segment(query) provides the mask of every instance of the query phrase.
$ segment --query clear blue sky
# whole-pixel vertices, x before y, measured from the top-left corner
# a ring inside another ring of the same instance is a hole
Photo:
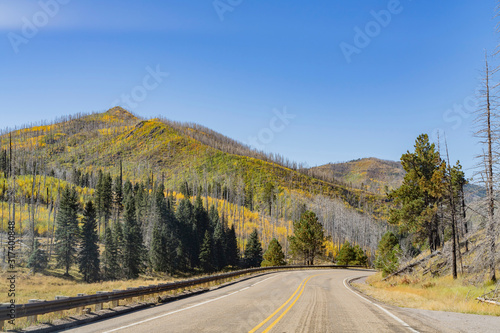
[[[0,0],[0,127],[13,126],[79,112],[103,111],[117,103],[146,118],[160,115],[175,120],[196,122],[243,142],[256,144],[268,151],[280,153],[293,160],[307,162],[310,166],[371,156],[397,161],[406,150],[411,149],[418,134],[440,128],[446,131],[452,160],[461,159],[466,169],[474,165],[473,156],[481,150],[472,138],[471,117],[453,110],[454,105],[469,104],[479,83],[485,48],[492,50],[497,42],[494,14],[496,0],[468,1],[445,0],[437,1],[412,0],[390,1],[311,1],[189,0],[142,1],[50,0],[35,1],[15,0]],[[274,118],[276,109],[294,115],[285,124]],[[358,47],[348,62],[340,46]],[[390,17],[382,15],[378,24],[372,13],[392,9]],[[356,28],[369,33],[368,40],[361,38],[355,42]],[[150,73],[159,70],[155,80]]]

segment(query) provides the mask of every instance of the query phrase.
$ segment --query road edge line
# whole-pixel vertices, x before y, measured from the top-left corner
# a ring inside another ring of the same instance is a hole
[[[345,288],[357,296],[369,303],[379,308],[380,309],[403,326],[415,333],[420,333],[420,332],[414,329],[408,324],[404,321],[389,311],[378,304],[362,296],[351,288],[350,286],[350,282],[357,279],[361,278],[363,277],[357,277],[353,278],[345,278],[343,281]],[[345,282],[349,280],[349,282]]]

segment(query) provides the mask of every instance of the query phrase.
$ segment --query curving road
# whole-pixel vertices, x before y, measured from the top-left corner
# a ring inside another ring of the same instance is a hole
[[[266,274],[196,296],[75,328],[67,331],[72,332],[212,332],[457,332],[445,327],[440,327],[438,320],[431,323],[405,311],[405,309],[379,305],[351,290],[346,283],[348,279],[373,274],[368,270],[337,269],[333,270],[312,270],[294,271]]]

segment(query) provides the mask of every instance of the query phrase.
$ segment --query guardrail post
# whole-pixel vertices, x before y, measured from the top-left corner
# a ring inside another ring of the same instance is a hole
[[[101,311],[103,308],[103,303],[99,303],[95,304],[95,311],[98,312],[96,311]],[[96,294],[102,294],[106,292],[103,291],[100,291],[96,292]]]
[[[138,300],[141,301],[139,302],[144,301],[144,295],[142,295],[138,297]],[[139,286],[139,288],[146,288],[146,286]]]
[[[35,323],[37,320],[37,315],[32,315],[34,316],[28,316],[27,319],[28,323],[31,324]],[[28,301],[29,304],[40,302],[39,301],[38,299],[31,299],[29,300]]]
[[[157,300],[158,293],[154,292],[156,293],[153,293],[151,294],[154,301],[156,302]],[[150,288],[154,288],[158,286],[155,285],[149,285]]]
[[[111,307],[113,308],[119,306],[119,300],[116,300],[112,301]],[[120,290],[113,290],[113,292],[118,292],[122,290]]]
[[[131,297],[127,299],[126,300],[127,303],[131,303],[133,302],[133,298],[135,297]],[[128,287],[127,286],[127,290],[132,290],[136,288]]]
[[[68,296],[64,296],[58,295],[59,296],[55,296],[55,300],[62,300],[70,298]],[[64,312],[65,311],[59,311],[55,312],[56,317],[62,317]]]
[[[84,314],[84,308],[86,307],[81,306],[83,307],[78,307],[77,310],[79,312],[82,314]],[[83,293],[79,293],[78,292],[77,297],[80,297],[87,296],[87,295]]]

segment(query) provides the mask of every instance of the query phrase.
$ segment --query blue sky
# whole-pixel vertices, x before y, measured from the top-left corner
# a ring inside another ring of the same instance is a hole
[[[379,0],[375,1],[254,1],[242,0],[164,1],[0,0],[0,127],[9,127],[79,112],[104,111],[116,103],[145,118],[161,115],[169,119],[199,123],[231,137],[311,166],[372,156],[397,161],[405,151],[412,148],[415,138],[421,133],[435,133],[437,129],[445,130],[452,160],[460,159],[470,176],[474,155],[481,151],[472,135],[473,97],[478,86],[484,59],[484,49],[493,50],[499,38],[495,33],[494,0],[472,1]],[[346,57],[344,53],[347,44],[355,52]],[[284,122],[275,115],[289,114]]]

